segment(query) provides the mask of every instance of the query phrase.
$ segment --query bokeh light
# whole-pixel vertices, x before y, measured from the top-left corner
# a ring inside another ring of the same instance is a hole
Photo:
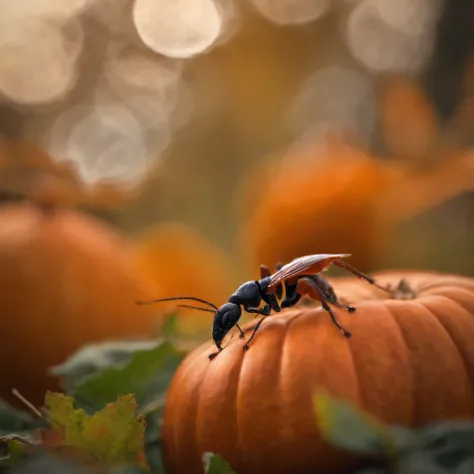
[[[147,146],[145,131],[133,114],[127,109],[118,105],[92,108],[82,107],[75,108],[58,117],[52,129],[46,148],[55,159],[67,161],[74,164],[80,177],[86,184],[90,185],[109,180],[118,181],[124,185],[134,185],[148,170],[153,163]]]
[[[97,103],[119,103],[129,108],[146,128],[160,131],[164,128],[167,128],[170,117],[174,112],[178,103],[182,82],[181,75],[183,67],[182,62],[164,58],[156,58],[134,48],[114,44],[108,49],[99,80],[94,93]]]
[[[169,57],[180,58],[186,58],[201,53],[206,50],[216,41],[220,34],[223,21],[220,11],[214,0],[176,0],[172,2],[164,0],[135,0],[133,8],[133,17],[136,28],[140,37],[147,46],[154,51]]]
[[[120,37],[129,37],[134,29],[134,25],[132,19],[132,10],[133,0],[93,0],[94,2],[91,7],[90,11],[93,18],[98,21],[101,25],[105,26],[112,35]]]
[[[44,21],[40,17],[24,16],[15,21],[2,15],[0,22],[0,56],[2,60],[0,64],[0,92],[9,99],[21,104],[35,105],[48,103],[61,98],[71,90],[75,84],[76,78],[76,62],[83,47],[83,32],[81,24],[73,19],[65,25]]]
[[[414,269],[473,275],[474,85],[473,1],[415,0],[15,0],[0,0],[0,262],[0,308],[5,316],[0,345],[5,376],[3,392],[23,383],[29,399],[43,401],[46,369],[86,342],[127,338],[126,351],[139,332],[173,345],[190,347],[211,336],[214,309],[177,308],[175,298],[163,304],[137,305],[137,299],[151,300],[189,294],[222,306],[241,283],[259,277],[259,265],[274,266],[307,254],[351,253],[350,263],[363,271]],[[160,427],[162,410],[143,406],[137,397],[138,411],[145,421]],[[123,377],[127,393],[141,393],[146,376],[135,360],[140,387],[135,391],[133,377]],[[238,323],[243,325],[257,315],[244,313]],[[257,347],[241,357],[259,358]],[[327,277],[337,277],[341,269],[331,267]],[[99,351],[117,347],[97,345]],[[239,339],[238,330],[228,338]]]
[[[22,19],[34,19],[40,21],[46,21],[52,24],[60,25],[65,23],[71,19],[76,17],[88,9],[97,0],[25,0],[21,2],[10,2],[2,0],[0,6],[2,13],[2,21],[18,21]]]
[[[377,72],[385,71],[416,72],[425,65],[431,55],[434,45],[434,30],[436,15],[434,9],[438,11],[438,1],[430,2],[388,2],[384,0],[363,0],[356,4],[348,16],[345,26],[345,34],[348,47],[355,58],[368,68]],[[421,22],[417,14],[417,9],[426,12]]]
[[[384,22],[408,35],[421,35],[429,31],[433,31],[441,14],[443,6],[443,0],[399,0],[396,2],[389,0],[377,0],[375,4],[378,11]]]
[[[260,14],[269,20],[279,25],[299,24],[303,24],[311,22],[319,18],[327,12],[332,4],[331,0],[250,0],[252,4]]]
[[[371,78],[357,71],[338,66],[332,66],[318,70],[306,79],[290,113],[290,119],[294,129],[300,133],[304,133],[307,128],[314,128],[325,124],[333,128],[354,133],[367,139],[375,128],[376,112],[376,100],[373,82]]]

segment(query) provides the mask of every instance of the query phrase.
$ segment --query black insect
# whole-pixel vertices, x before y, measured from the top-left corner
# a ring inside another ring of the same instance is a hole
[[[275,273],[271,274],[270,270],[263,264],[260,268],[260,280],[247,281],[240,286],[229,298],[228,302],[219,307],[203,299],[191,296],[179,296],[160,299],[148,302],[138,302],[142,304],[175,300],[191,300],[207,304],[209,308],[180,304],[178,306],[214,313],[212,336],[218,350],[208,356],[212,359],[223,350],[221,343],[228,332],[235,326],[239,330],[241,339],[246,337],[238,323],[243,310],[263,316],[257,324],[243,347],[244,351],[248,349],[250,344],[263,321],[270,315],[271,311],[280,312],[282,308],[291,307],[298,303],[303,295],[307,295],[320,301],[323,307],[329,314],[333,322],[343,335],[347,338],[351,337],[351,333],[342,327],[336,318],[329,305],[345,309],[349,312],[354,312],[356,307],[341,304],[330,284],[318,274],[328,269],[332,264],[344,268],[358,277],[388,292],[387,288],[378,285],[373,278],[361,272],[342,260],[351,254],[318,254],[298,258],[285,265],[278,265]],[[283,286],[285,290],[285,296],[283,300]],[[263,301],[264,307],[259,307]]]

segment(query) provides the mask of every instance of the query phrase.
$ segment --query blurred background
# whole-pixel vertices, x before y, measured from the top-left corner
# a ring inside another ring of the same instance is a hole
[[[0,0],[0,306],[5,385],[18,387],[31,396],[52,383],[44,381],[46,369],[90,341],[152,334],[172,307],[135,307],[134,300],[186,294],[207,298],[220,306],[242,280],[257,277],[260,263],[271,266],[308,253],[353,253],[350,263],[367,272],[393,268],[434,270],[474,276],[474,3],[467,0],[163,0]],[[180,332],[203,339],[210,337],[211,314],[182,312],[179,321]]]

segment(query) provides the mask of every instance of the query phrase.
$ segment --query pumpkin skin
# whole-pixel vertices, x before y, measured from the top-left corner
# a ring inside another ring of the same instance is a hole
[[[416,427],[439,419],[474,418],[474,278],[428,272],[387,272],[374,274],[381,285],[389,283],[396,287],[403,277],[414,293],[400,290],[394,299],[389,299],[384,292],[352,277],[330,280],[340,300],[355,305],[358,310],[351,314],[333,307],[335,314],[346,329],[352,332],[352,338],[344,339],[321,307],[307,301],[266,319],[246,353],[242,349],[244,342],[234,334],[224,351],[210,362],[207,355],[215,350],[210,341],[189,354],[178,369],[168,391],[163,428],[164,459],[171,474],[203,472],[201,457],[206,450],[221,454],[237,473],[349,473],[360,460],[334,449],[320,439],[311,398],[318,386],[324,388],[333,396],[343,398],[371,413],[384,422]],[[243,329],[248,336],[255,322]]]
[[[46,373],[51,366],[61,363],[76,350],[87,343],[117,339],[148,338],[157,334],[158,328],[156,308],[135,305],[136,299],[151,299],[158,291],[155,285],[143,277],[137,269],[128,242],[121,234],[97,219],[77,211],[61,209],[47,210],[35,205],[21,204],[0,207],[0,312],[2,323],[0,338],[0,372],[2,376],[0,396],[17,405],[19,401],[11,396],[11,388],[16,388],[29,400],[38,406],[43,405],[46,389],[59,390],[58,381]]]

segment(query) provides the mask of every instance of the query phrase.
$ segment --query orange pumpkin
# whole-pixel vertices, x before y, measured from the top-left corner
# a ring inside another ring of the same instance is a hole
[[[180,295],[193,295],[211,301],[217,302],[226,301],[234,289],[237,282],[233,282],[232,273],[227,270],[233,266],[223,251],[214,246],[210,240],[193,228],[178,222],[165,222],[151,228],[146,232],[138,236],[134,242],[136,263],[141,272],[159,285],[160,293],[155,294],[154,298],[162,298]],[[209,325],[212,318],[209,314],[192,310],[182,310],[179,314],[177,328],[182,336],[200,337],[201,333],[206,335],[200,341],[205,340],[210,332]],[[176,301],[154,306],[161,311],[172,311],[176,306]]]
[[[258,268],[261,263],[272,266],[272,262],[287,262],[302,255],[317,253],[338,253],[342,251],[353,254],[352,263],[363,271],[369,271],[374,268],[393,225],[390,213],[381,211],[380,198],[394,184],[392,171],[364,151],[344,142],[334,141],[324,149],[318,147],[312,142],[296,150],[290,150],[278,164],[269,178],[262,181],[266,168],[258,167],[250,172],[242,186],[243,193],[250,193],[252,199],[247,199],[241,210],[242,228],[239,238],[240,250],[247,256],[251,268]],[[259,179],[263,192],[256,197],[254,189]]]
[[[235,335],[221,354],[211,362],[207,355],[214,350],[210,341],[191,353],[179,367],[168,391],[163,430],[164,456],[169,473],[203,473],[201,457],[206,450],[221,454],[238,473],[349,473],[357,460],[330,447],[321,440],[312,406],[312,397],[317,387],[323,387],[334,396],[344,398],[388,423],[419,426],[435,420],[474,417],[474,279],[455,275],[413,271],[409,272],[383,272],[375,275],[381,284],[399,285],[393,298],[363,282],[350,277],[332,280],[339,298],[355,305],[357,310],[353,315],[334,308],[342,324],[352,332],[352,339],[343,338],[322,308],[303,304],[270,317],[264,322],[247,352],[241,350],[244,342]],[[245,331],[248,336],[255,323],[251,323]]]
[[[420,86],[410,78],[404,77],[392,77],[382,81],[381,94],[379,103],[380,115],[380,128],[388,151],[394,156],[420,163],[432,161],[438,145],[437,140],[440,133],[440,124],[434,108]]]
[[[2,376],[0,396],[12,400],[10,389],[16,388],[33,403],[43,404],[45,389],[57,389],[55,380],[47,375],[48,368],[65,360],[71,353],[87,343],[102,340],[149,336],[157,334],[156,308],[135,305],[136,299],[150,299],[158,290],[138,272],[126,240],[118,232],[90,216],[71,210],[46,210],[34,205],[23,204],[0,207],[0,311],[2,326],[0,337],[0,372]]]

